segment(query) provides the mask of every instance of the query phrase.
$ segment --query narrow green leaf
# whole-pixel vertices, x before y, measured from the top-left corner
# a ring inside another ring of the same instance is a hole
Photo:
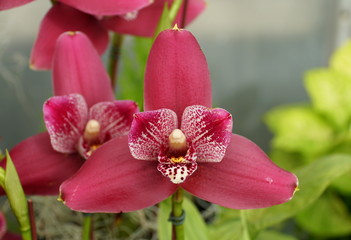
[[[343,236],[347,235],[351,233],[351,217],[348,213],[348,210],[343,201],[334,194],[329,192],[325,194],[310,206],[298,214],[296,218],[300,226],[306,230],[314,235],[322,237],[336,237]]]
[[[332,155],[320,159],[300,169],[295,172],[299,179],[300,185],[300,191],[297,192],[292,200],[283,204],[269,208],[261,209],[248,210],[246,215],[248,223],[257,231],[259,231],[276,224],[286,219],[295,215],[312,203],[316,201],[331,182],[342,175],[351,170],[351,155]]]
[[[25,195],[18,176],[17,172],[8,152],[6,150],[6,169],[3,183],[1,183],[7,195],[11,208],[15,215],[20,225],[20,230],[22,234],[23,239],[30,240],[31,238],[30,222],[28,214],[28,207]]]
[[[125,43],[125,48],[122,48],[121,57],[121,73],[118,80],[119,87],[117,92],[118,99],[127,99],[136,101],[138,104],[141,111],[143,108],[143,89],[144,75],[147,59],[150,51],[151,45],[151,39],[138,37],[128,39]]]
[[[154,41],[160,32],[164,30],[168,29],[172,27],[172,22],[170,18],[170,12],[167,1],[165,3],[164,8],[161,16],[156,29],[153,37],[153,41]]]
[[[204,240],[209,239],[208,230],[206,225],[201,215],[197,209],[192,202],[188,198],[184,197],[183,206],[186,216],[184,224],[185,232],[185,240],[190,240],[199,239]],[[171,202],[170,198],[169,198],[159,204],[158,225],[158,236],[160,240],[167,240],[171,239],[171,224],[168,220],[171,210]]]
[[[175,0],[172,5],[169,11],[169,18],[171,23],[173,23],[177,15],[182,4],[184,0]]]
[[[302,153],[305,155],[317,155],[326,152],[329,148],[333,146],[335,137],[333,128],[316,112],[311,107],[298,105],[294,106],[279,107],[272,110],[267,113],[264,118],[266,124],[275,135],[272,142],[274,148],[276,148],[292,152],[297,152]]]
[[[313,103],[313,106],[320,112],[339,129],[343,129],[348,130],[351,118],[351,75],[347,75],[341,72],[336,71],[331,69],[317,69],[308,72],[305,76],[305,84]]]

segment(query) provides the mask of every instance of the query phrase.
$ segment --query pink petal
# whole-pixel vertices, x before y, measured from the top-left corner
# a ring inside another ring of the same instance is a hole
[[[126,100],[120,101],[116,101],[110,102],[104,102],[98,103],[91,107],[90,110],[89,118],[97,120],[101,126],[100,141],[105,142],[115,137],[126,135],[128,134],[133,119],[133,115],[138,112],[138,108],[137,104],[133,101]]]
[[[108,33],[100,24],[96,18],[92,16],[60,3],[56,3],[48,12],[42,21],[41,24],[38,36],[34,44],[31,55],[31,67],[35,69],[49,69],[51,68],[54,51],[57,38],[64,32],[69,31],[80,31],[85,33],[93,43],[94,46],[101,55],[104,52],[108,44]]]
[[[177,126],[177,117],[175,113],[171,110],[167,109],[161,109],[153,111],[142,112],[135,114],[135,115],[129,135],[129,147],[132,154],[134,158],[141,160],[156,160],[162,148],[168,144],[168,138],[170,134]]]
[[[61,197],[65,204],[73,210],[85,212],[127,212],[142,209],[153,205],[163,200],[172,194],[178,186],[173,184],[166,178],[159,173],[157,169],[157,162],[143,161],[136,160],[131,155],[127,143],[127,136],[115,138],[103,145],[90,157],[79,171],[71,178],[63,183],[60,188],[61,193]]]
[[[190,142],[196,150],[198,162],[220,162],[224,156],[228,145],[229,145],[232,134],[232,117],[230,113],[223,109],[218,108],[212,109],[197,105],[186,107],[183,115],[181,124],[181,128],[186,136],[188,142]]]
[[[99,102],[114,100],[114,96],[110,81],[101,59],[87,37],[83,33],[78,32],[74,33],[65,33],[61,35],[57,43],[53,64],[53,77],[54,91],[55,95],[64,95],[72,93],[79,93],[83,95],[89,107]]]
[[[123,14],[134,11],[138,10],[152,3],[152,0],[88,0],[90,1],[84,0],[59,0],[59,1],[71,6],[84,12],[94,15],[116,15]]]
[[[249,140],[241,136],[233,134],[231,142],[227,150],[226,155],[220,163],[199,163],[197,171],[182,184],[183,188],[198,197],[211,202],[225,207],[238,209],[263,208],[283,203],[291,199],[296,189],[298,183],[295,175],[280,168],[273,163],[260,148]]]
[[[63,153],[72,153],[76,152],[76,145],[80,137],[83,133],[86,124],[88,119],[88,111],[87,106],[84,99],[81,95],[77,94],[69,94],[71,95],[60,96],[56,96],[52,97],[45,102],[43,107],[45,124],[49,134],[52,146],[56,151]]]
[[[154,43],[150,53],[146,68],[144,89],[145,97],[145,110],[153,110],[163,108],[167,108],[175,111],[180,120],[184,110],[187,106],[194,105],[202,105],[210,108],[212,100],[210,75],[205,57],[193,35],[189,32],[185,30],[167,30],[160,33]]]
[[[83,163],[83,159],[79,155],[75,154],[66,155],[66,154],[59,153],[53,150],[50,141],[49,134],[46,132],[38,134],[28,138],[20,143],[11,150],[10,154],[18,173],[23,187],[26,194],[31,195],[57,195],[59,191],[59,187],[62,182],[71,176],[78,170]],[[7,161],[1,161],[0,166],[6,168],[5,163]]]
[[[35,0],[1,0],[0,3],[0,10],[5,10],[17,7],[28,3],[33,1]]]
[[[168,3],[170,7],[173,1],[167,0],[155,0],[155,2],[149,6],[142,9],[137,13],[137,18],[130,20],[126,19],[124,16],[120,16],[108,17],[104,18],[102,22],[104,26],[110,30],[118,32],[118,33],[135,35],[145,37],[153,37],[164,7],[165,2],[169,2]],[[187,13],[186,24],[188,24],[192,21],[205,9],[206,3],[202,0],[189,0],[188,3]],[[175,22],[179,25],[181,24],[182,15],[183,9],[182,5],[178,15]]]

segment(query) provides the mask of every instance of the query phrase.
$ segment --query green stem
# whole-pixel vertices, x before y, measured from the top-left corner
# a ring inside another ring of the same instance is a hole
[[[243,240],[251,240],[251,237],[249,231],[247,222],[246,218],[246,214],[245,210],[240,210],[241,222],[243,229]]]
[[[82,239],[83,240],[92,240],[93,238],[92,221],[92,214],[84,214],[83,230]]]
[[[108,64],[108,71],[113,89],[115,88],[117,80],[118,70],[118,65],[120,54],[121,44],[122,46],[123,40],[123,35],[117,34],[118,33],[113,33],[111,42],[111,46],[109,55]]]
[[[181,188],[177,188],[179,189],[172,195],[172,216],[176,218],[182,216],[183,212],[182,204],[183,200],[183,191]],[[175,225],[173,221],[172,223],[172,239],[175,240],[184,240],[184,227],[183,223]]]

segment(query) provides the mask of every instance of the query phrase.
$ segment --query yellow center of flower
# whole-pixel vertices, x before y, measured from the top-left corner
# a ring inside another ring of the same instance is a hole
[[[185,162],[185,161],[184,157],[171,157],[170,160],[172,163],[181,163]]]

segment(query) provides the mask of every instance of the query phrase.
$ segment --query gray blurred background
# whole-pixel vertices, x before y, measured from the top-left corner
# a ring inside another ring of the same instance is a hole
[[[336,46],[346,41],[350,32],[351,0],[335,1],[323,0],[209,0],[207,9],[189,28],[198,40],[207,58],[213,83],[214,106],[224,108],[231,112],[234,118],[234,132],[250,138],[265,150],[269,150],[269,141],[271,136],[262,121],[263,113],[280,104],[309,101],[302,82],[304,72],[308,69],[327,66],[329,56]],[[0,12],[0,149],[11,148],[20,141],[43,130],[42,103],[52,95],[51,82],[51,74],[47,72],[36,72],[28,69],[28,61],[32,44],[36,36],[40,21],[51,5],[48,0],[38,0],[33,3],[18,8]]]

